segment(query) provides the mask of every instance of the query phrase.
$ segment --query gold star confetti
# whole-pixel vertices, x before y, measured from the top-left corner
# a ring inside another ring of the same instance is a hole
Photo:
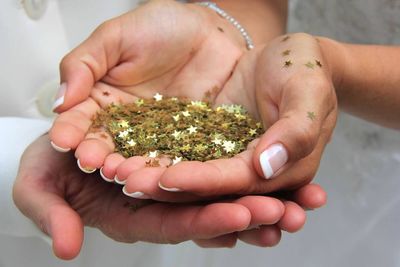
[[[249,135],[252,136],[258,135],[257,134],[257,130],[255,129],[250,129],[249,131]]]
[[[149,153],[149,157],[152,158],[156,158],[158,154],[158,151],[152,151],[150,152]]]
[[[144,104],[144,100],[142,99],[137,99],[135,103],[136,103],[136,105],[140,107],[141,106]]]
[[[177,121],[175,122],[179,121],[180,115],[178,114],[174,116],[172,116],[174,120],[175,121]]]
[[[163,98],[163,96],[161,94],[157,93],[152,97],[157,101],[161,101]]]
[[[313,121],[316,119],[316,116],[314,112],[307,112],[307,117]]]
[[[172,165],[174,165],[182,161],[182,157],[180,157],[176,156],[172,161]]]
[[[182,115],[185,117],[187,117],[191,116],[189,111],[182,111]]]
[[[315,60],[315,62],[318,67],[322,67],[322,63],[318,60]]]
[[[312,62],[307,62],[305,65],[307,68],[314,69],[314,65],[315,66]]]
[[[124,138],[128,136],[129,132],[126,130],[121,132],[120,131],[119,136],[120,138]]]
[[[183,98],[172,99],[164,97],[160,100],[152,99],[144,99],[138,103],[122,104],[118,105],[112,104],[100,111],[93,119],[93,123],[90,130],[94,132],[105,129],[115,143],[115,151],[126,157],[139,156],[145,155],[151,157],[146,166],[153,167],[158,165],[157,157],[166,157],[170,159],[172,164],[174,160],[189,161],[193,160],[204,161],[221,158],[229,158],[246,149],[249,142],[263,134],[261,124],[253,120],[241,105],[223,105],[217,110],[213,109],[211,102],[193,101]]]
[[[227,153],[229,153],[233,151],[235,147],[235,143],[231,141],[224,141],[222,145],[224,149]]]
[[[137,144],[134,140],[130,140],[126,143],[131,147],[132,147],[136,145]]]
[[[289,56],[291,52],[291,50],[286,50],[282,52],[282,56]]]
[[[284,62],[284,67],[288,68],[289,67],[293,65],[292,61],[290,60],[288,60]]]
[[[187,130],[189,131],[189,134],[193,134],[197,132],[197,127],[195,127],[191,125]]]
[[[179,140],[180,138],[181,140],[182,132],[180,131],[175,130],[173,134],[172,132],[172,135],[174,138]]]
[[[120,127],[125,128],[129,127],[129,123],[127,121],[123,120],[118,123],[118,124]]]

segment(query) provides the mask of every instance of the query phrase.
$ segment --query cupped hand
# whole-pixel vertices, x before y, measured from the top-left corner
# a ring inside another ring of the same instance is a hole
[[[226,247],[234,246],[238,238],[248,243],[260,246],[272,246],[279,242],[282,230],[295,231],[301,228],[305,220],[305,213],[298,205],[288,202],[284,203],[272,197],[250,196],[211,203],[193,203],[184,205],[160,203],[148,200],[135,200],[122,194],[118,185],[105,182],[94,174],[84,174],[77,168],[73,155],[57,153],[49,144],[49,136],[41,137],[29,146],[22,157],[18,175],[14,185],[13,195],[16,206],[39,227],[53,239],[53,249],[56,255],[63,259],[72,259],[78,255],[83,241],[83,226],[96,227],[108,236],[118,241],[127,242],[145,241],[156,243],[177,243],[193,239],[201,246]],[[315,208],[325,203],[325,195],[322,189],[316,186],[308,186],[296,192],[293,196],[295,201],[307,208]],[[248,230],[257,226],[260,228]]]

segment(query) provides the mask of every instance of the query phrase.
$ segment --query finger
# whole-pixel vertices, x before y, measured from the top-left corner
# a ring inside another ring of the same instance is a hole
[[[261,247],[271,247],[275,246],[280,242],[281,236],[281,231],[278,226],[273,225],[269,225],[267,226],[262,226],[256,229],[254,229],[243,231],[238,233],[238,238],[242,241],[249,244]]]
[[[250,228],[259,226],[264,225],[272,225],[278,222],[283,216],[285,211],[285,207],[282,202],[278,199],[270,197],[262,196],[245,196],[235,201],[235,203],[240,204],[247,208],[251,212],[251,217]]]
[[[41,229],[53,239],[53,250],[56,256],[62,259],[67,260],[73,259],[78,255],[82,245],[83,239],[83,224],[79,216],[62,198],[57,195],[32,186],[30,187],[23,186],[24,181],[18,181],[14,188],[14,199],[16,204],[25,215],[29,218]],[[22,177],[21,180],[25,180],[27,179]]]
[[[194,243],[203,248],[234,248],[237,242],[237,234],[235,233],[231,233],[214,238],[210,239],[199,239],[193,240]]]
[[[252,150],[247,150],[230,159],[222,159],[205,162],[181,162],[167,169],[162,175],[160,179],[160,185],[165,191],[176,192],[178,191],[189,192],[203,196],[224,195],[234,193],[243,193],[248,192],[255,188],[262,181],[258,176],[252,166]]]
[[[118,153],[113,153],[109,155],[105,158],[104,165],[100,170],[100,174],[103,179],[108,182],[115,182],[115,177],[117,173],[117,168],[126,160],[123,156]]]
[[[284,202],[285,208],[285,212],[284,214],[280,220],[277,225],[279,228],[283,230],[291,233],[299,231],[304,225],[306,220],[306,214],[302,207],[301,207],[297,204],[291,201],[286,201]]]
[[[302,187],[295,191],[293,195],[292,200],[297,203],[301,206],[307,209],[316,209],[321,207],[325,205],[327,201],[327,195],[323,188],[320,186],[316,184],[309,184]]]
[[[223,235],[246,229],[250,222],[250,214],[248,210],[241,205],[232,203],[216,203],[203,206],[184,206],[158,203],[144,207],[136,211],[124,224],[125,228],[122,232],[130,233],[139,240],[157,243],[170,243],[174,244],[188,240],[197,239],[211,239]]]
[[[159,180],[161,175],[165,172],[166,168],[164,167],[143,167],[132,172],[125,181],[125,185],[122,190],[124,194],[130,197],[140,199],[153,199],[158,201],[169,202],[182,202],[195,201],[199,199],[199,197],[188,193],[182,193],[178,194],[169,192],[162,190],[159,186]]]
[[[57,98],[63,101],[56,100],[54,110],[58,112],[62,112],[85,100],[90,94],[90,92],[95,83],[101,79],[106,74],[109,69],[117,64],[120,58],[121,53],[120,49],[120,26],[115,19],[102,24],[95,30],[89,38],[68,54],[63,58],[60,64],[60,77],[63,88]]]

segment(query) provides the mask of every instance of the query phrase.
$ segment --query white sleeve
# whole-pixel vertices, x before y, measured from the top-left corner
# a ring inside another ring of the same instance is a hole
[[[50,126],[50,122],[41,120],[0,117],[0,192],[0,234],[22,237],[38,236],[43,238],[48,241],[44,234],[27,218],[23,215],[14,204],[12,197],[12,189],[15,178],[17,174],[19,164],[19,160],[25,149],[33,141],[48,130]]]

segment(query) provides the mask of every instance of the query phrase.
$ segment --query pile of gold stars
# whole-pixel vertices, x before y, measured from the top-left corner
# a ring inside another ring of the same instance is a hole
[[[198,101],[192,101],[180,98],[163,98],[161,94],[156,94],[153,99],[138,99],[135,103],[120,105],[112,104],[97,114],[93,122],[93,127],[106,129],[113,138],[117,151],[125,157],[138,156],[146,156],[152,158],[168,157],[173,165],[184,160],[205,161],[215,159],[231,157],[245,150],[249,142],[261,135],[263,131],[261,124],[251,118],[241,105],[223,105],[213,110],[208,102]]]

